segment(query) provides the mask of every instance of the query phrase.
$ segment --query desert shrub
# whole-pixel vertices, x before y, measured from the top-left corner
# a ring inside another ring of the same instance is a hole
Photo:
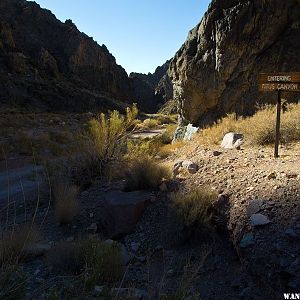
[[[141,156],[134,159],[129,160],[127,167],[125,179],[125,191],[142,190],[146,190],[157,189],[164,179],[168,179],[171,178],[171,172],[167,167],[160,164],[153,158],[146,156]]]
[[[27,283],[27,279],[25,274],[20,269],[20,268],[14,265],[9,265],[0,269],[0,299],[14,300],[15,299],[23,299],[25,295],[25,290]]]
[[[160,125],[159,121],[155,119],[147,118],[149,119],[145,119],[142,124],[142,128],[145,129],[152,129],[158,127],[158,125]]]
[[[95,150],[99,159],[104,162],[107,162],[116,158],[119,157],[124,145],[124,141],[128,134],[127,130],[131,126],[135,119],[137,115],[138,111],[135,105],[131,108],[126,108],[126,116],[122,116],[119,112],[115,110],[107,117],[102,112],[97,118],[90,121],[90,132],[93,144],[94,144]]]
[[[148,139],[128,140],[127,147],[127,153],[126,157],[135,158],[139,156],[149,156],[153,157],[157,155],[159,151],[162,144],[161,140],[158,138],[152,138]]]
[[[71,223],[73,219],[76,215],[78,211],[78,202],[77,198],[79,190],[78,186],[73,185],[63,182],[56,182],[53,186],[53,193],[55,201],[55,213],[58,220],[60,224],[67,224]]]
[[[160,125],[161,124],[169,124],[176,123],[177,119],[177,115],[165,114],[158,114],[157,113],[156,118]]]
[[[92,119],[89,123],[88,133],[79,141],[78,148],[81,149],[81,153],[77,155],[70,160],[71,177],[76,184],[87,184],[98,178],[104,178],[110,165],[120,160],[126,151],[126,145],[128,137],[135,121],[138,111],[136,106],[132,106],[131,108],[127,108],[125,117],[117,111],[113,111],[107,116],[102,113],[96,118]]]
[[[173,194],[172,198],[175,211],[178,218],[183,224],[186,228],[190,229],[192,231],[200,229],[207,229],[211,228],[213,219],[212,206],[212,202],[217,198],[217,194],[213,191],[207,189],[201,188],[197,188],[191,191],[185,192],[181,191]]]
[[[161,137],[161,140],[163,144],[168,144],[172,142],[176,128],[177,128],[177,124],[169,124],[166,128]]]
[[[48,254],[47,259],[57,273],[79,275],[86,288],[91,288],[96,284],[111,283],[117,281],[123,275],[122,256],[121,249],[117,243],[110,244],[94,238],[85,239],[79,240],[73,243],[66,243],[64,242],[59,244]]]
[[[0,232],[0,266],[7,265],[13,265],[18,263],[20,259],[24,257],[26,253],[26,248],[35,243],[40,239],[40,233],[38,229],[33,226],[25,225],[25,226],[14,228],[10,230]]]
[[[201,143],[208,144],[219,144],[225,134],[232,131],[242,133],[244,134],[247,142],[254,145],[264,145],[274,143],[275,137],[275,130],[276,110],[276,106],[264,106],[257,111],[255,115],[246,118],[238,117],[234,114],[230,114],[220,120],[213,125],[203,129],[197,136],[197,138]],[[281,115],[281,142],[286,143],[296,141],[300,139],[300,104],[289,104],[287,112]]]

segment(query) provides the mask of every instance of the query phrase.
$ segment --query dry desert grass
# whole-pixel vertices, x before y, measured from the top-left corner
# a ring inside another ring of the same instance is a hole
[[[246,118],[238,117],[234,114],[230,114],[218,121],[212,126],[207,127],[200,131],[196,138],[201,144],[210,145],[214,145],[219,144],[225,134],[229,132],[238,132],[244,134],[247,142],[253,145],[265,145],[273,143],[275,138],[275,130],[276,110],[276,106],[266,106],[258,110],[255,115]],[[300,104],[289,104],[286,112],[281,115],[281,142],[286,143],[300,140]]]

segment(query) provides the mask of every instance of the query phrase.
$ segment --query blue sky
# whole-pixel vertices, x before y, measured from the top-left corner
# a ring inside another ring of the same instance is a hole
[[[128,73],[133,72],[139,72],[144,73],[153,72],[157,66],[162,65],[165,61],[173,56],[186,39],[189,30],[193,28],[201,19],[211,0],[35,0],[41,7],[49,9],[62,21],[68,19],[72,19],[77,26],[79,30],[94,38],[100,45],[105,44],[111,53],[115,56],[117,63],[123,66]]]

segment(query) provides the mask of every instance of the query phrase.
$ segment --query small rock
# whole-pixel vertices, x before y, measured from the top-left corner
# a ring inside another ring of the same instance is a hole
[[[89,215],[90,218],[93,218],[94,216],[93,212],[92,214],[91,212]]]
[[[103,293],[104,286],[95,286],[94,289],[95,295],[97,296],[101,295],[102,291]]]
[[[286,230],[285,233],[290,239],[295,239],[299,237],[297,233],[296,233],[294,229],[290,228]]]
[[[268,174],[267,177],[269,180],[272,179],[276,179],[276,173],[274,172],[272,172]]]
[[[130,246],[132,251],[135,252],[137,252],[140,247],[141,244],[137,242],[132,242]]]
[[[87,232],[91,234],[93,234],[97,233],[98,229],[98,227],[97,223],[93,223],[87,228]]]
[[[251,201],[250,202],[247,208],[246,209],[247,216],[249,217],[254,214],[255,214],[260,211],[261,208],[263,204],[263,200],[256,199]]]
[[[258,213],[259,214],[254,214],[250,217],[251,225],[251,226],[255,227],[256,226],[261,226],[269,224],[271,222],[268,218],[268,217],[262,214]]]
[[[255,244],[255,242],[254,237],[252,233],[245,233],[241,241],[240,242],[240,247],[242,248],[246,248]]]
[[[66,241],[69,242],[73,242],[74,240],[74,236],[71,236],[67,238]]]
[[[169,276],[173,276],[174,274],[174,270],[173,269],[169,269],[167,272],[168,277]]]
[[[140,262],[141,263],[145,263],[147,259],[146,258],[145,256],[135,256],[136,260]]]
[[[34,272],[34,276],[38,275],[40,272],[40,270],[38,269]]]
[[[195,163],[191,161],[187,160],[185,161],[183,161],[182,166],[183,168],[187,169],[190,174],[194,174],[199,170],[199,166]]]
[[[222,154],[222,152],[218,151],[213,151],[212,154],[214,156],[218,156]]]
[[[229,149],[234,149],[234,148],[238,149],[244,142],[244,138],[243,134],[236,133],[232,132],[230,132],[224,135],[221,145],[222,148]]]
[[[298,176],[298,174],[297,173],[289,172],[285,174],[286,177],[290,179],[293,178],[297,178]]]

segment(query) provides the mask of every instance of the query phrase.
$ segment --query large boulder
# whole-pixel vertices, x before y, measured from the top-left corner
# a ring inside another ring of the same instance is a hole
[[[142,191],[127,192],[117,191],[111,191],[105,194],[104,200],[101,206],[101,213],[98,215],[100,227],[100,230],[104,232],[105,236],[109,238],[114,239],[120,238],[134,231],[136,223],[138,222],[147,206],[151,203],[153,196],[151,193]]]
[[[189,32],[187,40],[176,54],[170,66],[169,73],[174,85],[174,97],[179,103],[180,115],[188,122],[199,125],[210,123],[229,112],[235,112],[241,115],[253,114],[257,103],[263,103],[277,101],[273,93],[258,93],[258,78],[260,72],[284,72],[300,70],[300,58],[299,54],[300,46],[300,28],[299,24],[300,16],[300,6],[298,0],[283,1],[279,0],[268,1],[256,0],[251,1],[245,0],[213,0],[200,23]],[[300,97],[295,93],[290,93],[287,98],[291,99]]]

